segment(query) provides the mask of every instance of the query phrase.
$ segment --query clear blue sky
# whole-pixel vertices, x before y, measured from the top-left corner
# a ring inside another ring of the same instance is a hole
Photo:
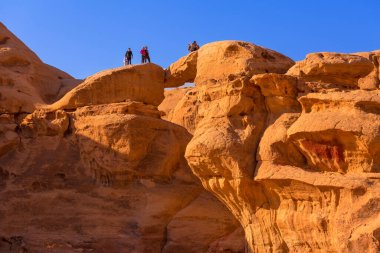
[[[152,61],[164,67],[187,53],[187,44],[194,39],[201,44],[219,40],[244,40],[276,50],[296,60],[303,59],[307,53],[322,51],[348,52],[380,50],[380,0],[219,0],[168,0],[164,1],[154,0],[136,1],[118,0],[0,0],[0,20],[46,62],[61,69],[78,78],[83,78],[102,70],[122,65],[123,55],[127,47],[131,47],[135,55],[134,63],[140,62],[139,49],[146,44],[150,49]]]

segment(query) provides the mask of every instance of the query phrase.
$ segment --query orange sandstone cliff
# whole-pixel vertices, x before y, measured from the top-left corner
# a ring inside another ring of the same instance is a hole
[[[81,83],[66,74],[43,63],[19,40],[2,25],[0,36],[6,38],[0,46],[0,63],[1,80],[0,92],[0,252],[21,252],[26,249],[30,252],[105,252],[109,253],[132,252],[243,252],[245,247],[244,233],[238,222],[223,204],[203,188],[191,171],[184,157],[185,149],[192,136],[185,128],[161,119],[162,113],[156,108],[164,98],[164,69],[154,64],[139,65],[104,71],[87,78]],[[72,89],[60,99],[60,92],[70,84]]]
[[[184,81],[180,77],[187,76],[186,82],[195,82],[196,86],[188,89],[181,98],[170,102],[174,105],[167,113],[168,120],[187,128],[194,136],[187,146],[185,156],[193,172],[202,181],[202,185],[220,199],[240,222],[244,229],[249,252],[378,252],[380,248],[378,191],[380,164],[380,125],[379,52],[350,54],[324,53],[309,54],[305,60],[293,64],[277,53],[243,42],[213,42],[202,47],[197,53],[196,60],[185,56],[167,70],[172,83]]]
[[[202,46],[199,50],[181,58],[166,69],[154,64],[135,65],[99,72],[80,83],[67,74],[42,63],[34,53],[1,25],[0,38],[0,252],[15,252],[24,248],[31,252],[279,252],[378,252],[380,248],[379,196],[380,146],[380,130],[379,51],[349,54],[329,53],[315,53],[298,62],[272,50],[241,41],[221,41]],[[195,87],[163,90],[181,86],[188,82],[195,83]]]

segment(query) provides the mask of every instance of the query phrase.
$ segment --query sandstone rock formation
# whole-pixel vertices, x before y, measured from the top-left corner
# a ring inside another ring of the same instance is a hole
[[[172,64],[166,71],[166,76],[171,76],[170,84],[175,83],[179,86],[184,84],[182,76],[193,77],[185,80],[187,82],[195,82],[197,87],[192,89],[187,90],[186,94],[176,105],[168,118],[171,122],[184,126],[190,133],[194,132],[196,126],[200,119],[207,117],[211,118],[219,118],[220,115],[226,114],[226,110],[225,103],[230,103],[237,104],[241,102],[244,108],[236,108],[235,113],[247,113],[253,109],[253,105],[252,96],[256,96],[254,90],[258,88],[250,86],[249,80],[253,75],[263,73],[285,73],[294,63],[291,59],[277,52],[245,42],[237,41],[224,41],[207,44],[201,47],[196,53],[196,63],[193,57],[183,57],[177,62]],[[180,74],[176,74],[177,70]]]
[[[49,107],[51,110],[64,109],[73,109],[87,105],[93,105],[120,102],[127,100],[138,101],[157,106],[161,103],[164,97],[164,70],[157,65],[150,63],[146,64],[133,66],[129,66],[103,71],[87,78],[81,85],[76,87],[70,91],[61,99]]]
[[[196,75],[198,51],[195,51],[183,57],[176,62],[170,65],[168,69],[165,72],[165,87],[169,88],[170,87],[175,87],[180,86],[184,83],[189,82],[193,82]]]
[[[88,78],[55,102],[61,92],[57,89],[51,98],[29,76],[38,73],[23,69],[17,72],[23,59],[35,59],[28,66],[44,66],[35,55],[12,35],[17,43],[6,46],[20,53],[17,61],[7,59],[0,69],[1,73],[18,72],[19,87],[27,87],[34,92],[30,98],[14,95],[18,88],[7,85],[8,93],[2,92],[3,110],[0,115],[0,251],[25,248],[32,252],[133,252],[346,252],[380,252],[380,225],[378,217],[380,212],[380,103],[378,51],[352,54],[324,53],[309,54],[306,59],[295,63],[289,58],[272,50],[241,41],[225,41],[211,43],[180,59],[165,70],[154,64],[137,65],[102,71]],[[164,87],[178,87],[188,82],[195,82],[195,87],[166,90],[163,103]],[[62,90],[68,89],[52,78],[46,80]],[[3,27],[2,33],[11,34]]]
[[[204,190],[198,180],[191,172],[184,157],[185,148],[192,136],[182,127],[161,119],[162,113],[156,109],[163,99],[165,74],[162,68],[153,64],[148,64],[103,71],[92,76],[70,91],[61,100],[49,105],[45,103],[56,99],[46,97],[51,90],[56,95],[69,86],[62,86],[63,79],[72,77],[62,74],[62,80],[55,77],[44,79],[50,90],[37,86],[43,83],[41,78],[34,83],[32,77],[47,70],[34,54],[22,44],[14,44],[14,50],[19,53],[19,59],[30,60],[17,75],[14,85],[6,87],[7,92],[2,92],[3,109],[0,116],[0,252],[19,252],[23,248],[31,252],[171,252],[243,252],[245,247],[243,231],[231,213],[212,195]],[[15,72],[21,66],[8,63],[0,67],[0,72]],[[33,90],[33,96],[20,97],[17,90],[22,88]],[[40,66],[38,72],[33,72],[36,65]],[[10,41],[20,42],[13,36]]]
[[[324,83],[330,83],[345,86],[349,86],[354,87],[358,85],[358,80],[363,77],[367,76],[374,68],[374,66],[371,61],[361,56],[349,54],[329,53],[315,53],[307,55],[305,60],[299,62],[292,67],[286,74],[296,76],[306,81],[312,81]]]
[[[74,86],[79,82],[66,73],[53,67],[43,63],[32,51],[7,29],[4,25],[0,23],[0,113],[17,113],[24,112],[31,113],[35,109],[37,104],[51,103],[59,98],[60,91],[69,86]]]
[[[360,79],[359,79],[358,83],[360,88],[362,89],[371,90],[378,88],[380,85],[379,81],[380,77],[380,50],[376,50],[378,51],[369,52],[355,53],[355,54],[366,58],[372,62],[374,66],[374,67],[371,73],[364,77]]]
[[[75,252],[79,251],[112,252],[120,252],[127,249],[131,252],[191,252],[195,248],[202,252],[206,252],[214,242],[234,232],[238,227],[237,223],[223,206],[211,196],[205,192],[192,175],[183,157],[184,149],[191,136],[181,127],[159,119],[159,112],[152,106],[147,106],[140,102],[121,103],[82,107],[71,113],[60,111],[54,113],[37,113],[31,117],[27,117],[20,123],[19,146],[0,157],[4,185],[1,190],[1,235],[7,239],[14,235],[22,236],[29,251],[42,252]],[[188,240],[195,228],[199,229],[197,236],[204,239],[194,245]],[[199,211],[200,207],[205,210],[205,198],[212,213],[212,218]],[[240,250],[245,246],[240,236]],[[184,209],[188,218],[182,219]],[[224,250],[230,247],[227,241]],[[70,126],[66,122],[65,118],[69,118]],[[3,243],[3,250],[9,245]]]
[[[197,119],[197,99],[196,99],[198,92],[198,88],[187,87],[189,88],[181,88],[170,90],[165,90],[165,97],[164,101],[160,104],[159,108],[164,114],[162,118],[184,127],[191,133],[193,133]]]
[[[198,63],[194,79],[196,87],[186,91],[168,117],[171,121],[184,126],[194,134],[186,149],[186,158],[193,171],[201,180],[204,187],[215,194],[232,212],[244,228],[249,252],[379,252],[380,243],[377,200],[379,180],[380,117],[380,93],[375,84],[380,80],[374,73],[379,66],[373,53],[354,55],[331,53],[316,53],[297,63],[287,71],[290,65],[273,59],[275,66],[283,65],[284,70],[277,73],[267,73],[252,65],[243,70],[239,65],[211,64],[213,71]],[[249,61],[251,56],[243,54],[231,55],[225,52],[226,46],[221,43],[219,50],[211,50],[207,57],[214,63],[232,62],[235,56],[242,62]],[[371,85],[361,85],[370,78],[375,81]],[[198,50],[198,60],[204,51]],[[264,59],[255,59],[258,64]]]

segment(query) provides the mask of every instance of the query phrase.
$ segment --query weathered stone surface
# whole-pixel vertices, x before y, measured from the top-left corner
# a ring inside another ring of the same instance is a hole
[[[136,101],[158,106],[162,101],[164,97],[164,71],[160,66],[150,63],[149,64],[137,65],[132,65],[110,70],[105,70],[87,78],[79,85],[70,91],[61,99],[48,107],[50,110],[67,109],[75,109],[82,106],[122,102],[128,100]]]
[[[184,149],[192,136],[182,127],[161,119],[162,113],[155,107],[162,101],[164,88],[164,72],[161,67],[150,64],[105,71],[90,77],[55,104],[46,107],[42,99],[40,108],[32,113],[13,111],[0,114],[0,200],[2,204],[0,208],[0,252],[8,251],[11,243],[13,250],[20,251],[23,247],[30,252],[121,252],[127,249],[132,252],[194,252],[194,248],[207,252],[216,242],[220,249],[232,252],[243,252],[245,246],[243,234],[236,233],[240,225],[223,205],[204,189],[193,175],[184,158]],[[62,80],[57,96],[76,85],[78,81],[74,79]],[[6,60],[7,69],[20,64]],[[36,106],[35,101],[28,100],[31,110]],[[200,231],[196,240],[193,231]],[[24,77],[26,73],[20,73],[20,77]],[[23,60],[27,55],[20,54]]]
[[[8,252],[11,245],[12,251],[45,252],[105,252],[116,253],[124,251],[133,252],[178,252],[211,251],[217,246],[220,251],[243,252],[245,247],[244,236],[238,232],[240,225],[226,208],[213,196],[204,190],[199,181],[191,172],[184,157],[184,150],[191,137],[185,128],[161,119],[162,113],[155,107],[162,101],[164,88],[164,72],[161,67],[151,64],[147,64],[102,72],[86,79],[82,84],[67,94],[63,99],[47,107],[42,100],[40,108],[31,113],[21,112],[0,113],[0,236],[0,252]],[[76,85],[76,79],[63,80],[56,97],[65,90]],[[33,110],[36,105],[35,100],[25,100]],[[8,61],[7,69],[14,62]]]
[[[0,116],[0,251],[27,249],[31,252],[121,252],[127,249],[131,252],[278,252],[378,252],[380,248],[379,196],[380,191],[380,94],[376,82],[378,67],[377,52],[348,54],[327,53],[310,55],[288,71],[294,62],[279,53],[248,43],[236,41],[208,43],[196,52],[181,59],[166,70],[151,64],[132,66],[101,72],[87,79],[54,104],[29,113],[5,111]],[[29,50],[14,59],[5,53],[2,64],[5,69],[28,65],[24,60],[34,56]],[[197,86],[166,91],[166,99],[161,103],[165,86],[178,86],[193,80]],[[70,80],[60,90],[75,86]],[[213,193],[228,209],[224,208],[209,192]],[[0,45],[10,40],[0,37]],[[237,224],[231,212],[241,225]]]
[[[378,172],[380,163],[378,158],[380,134],[379,123],[380,125],[380,90],[374,91],[355,91],[343,93],[311,94],[300,98],[304,112],[296,122],[292,125],[288,131],[288,135],[299,148],[308,162],[308,167],[322,171],[329,170],[345,173],[350,171],[357,172]]]
[[[187,89],[185,93],[168,114],[167,120],[185,127],[190,133],[194,132],[199,122],[205,118],[218,120],[223,115],[228,114],[229,106],[237,105],[229,116],[235,115],[241,113],[235,117],[244,120],[253,108],[252,96],[262,95],[250,84],[249,80],[253,75],[263,73],[285,73],[294,63],[291,59],[277,52],[250,43],[238,41],[221,41],[204,45],[197,52],[197,60],[196,69],[188,67],[178,70],[173,66],[193,66],[194,59],[189,55],[172,64],[170,70],[173,76],[179,73],[185,72],[193,77],[196,87]],[[177,77],[176,81],[179,86],[184,84],[183,80]],[[169,103],[169,93],[163,104]],[[191,58],[191,63],[184,64],[185,61],[190,61]],[[258,106],[259,110],[265,107]]]
[[[178,88],[165,90],[164,94],[165,98],[162,103],[158,106],[158,109],[162,112],[163,112],[162,118],[166,120],[171,121],[172,117],[173,117],[173,113],[176,107],[179,102],[187,92],[188,91],[192,89],[191,87],[186,87],[182,88]]]
[[[199,101],[198,112],[202,112],[201,117],[198,113],[199,120],[194,131],[194,136],[186,149],[186,158],[195,175],[200,178],[204,187],[215,194],[224,202],[245,228],[247,227],[248,220],[243,219],[244,214],[236,209],[244,209],[239,198],[235,195],[245,194],[249,189],[238,188],[238,183],[231,185],[230,180],[236,179],[237,182],[249,180],[253,177],[253,169],[256,164],[254,155],[256,151],[257,144],[264,129],[266,121],[266,112],[264,102],[264,98],[260,93],[259,89],[247,81],[239,84],[238,86],[236,82],[222,85],[208,87],[200,91],[203,94],[198,97],[205,99]],[[245,229],[246,237],[252,237],[251,232]],[[247,242],[253,246],[252,239]],[[249,215],[249,211],[245,209],[246,215]],[[251,201],[255,201],[254,197]]]
[[[9,240],[13,235],[22,236],[26,247],[30,251],[75,252],[80,251],[119,252],[127,248],[135,252],[175,252],[180,249],[184,252],[191,252],[195,249],[207,250],[216,241],[221,241],[224,250],[229,249],[228,237],[240,226],[229,212],[211,195],[204,190],[191,172],[183,156],[185,147],[191,136],[184,128],[160,119],[161,114],[154,106],[132,101],[128,102],[81,107],[74,112],[55,111],[51,112],[40,110],[25,117],[21,123],[21,130],[18,134],[14,132],[20,142],[17,148],[0,155],[0,199],[3,204],[0,208],[0,235]],[[244,238],[240,237],[240,248],[236,246],[236,237],[233,244],[237,252],[242,252],[244,248]],[[0,250],[8,249],[9,245],[1,243]],[[193,235],[193,244],[188,238]],[[205,238],[199,241],[195,238]]]
[[[250,77],[255,74],[266,73],[285,73],[295,63],[291,59],[275,51],[258,46],[250,43],[239,41],[222,41],[207,44],[201,47],[198,52],[197,67],[197,71],[195,81],[196,85],[211,85],[219,82],[223,82],[240,77]]]
[[[242,252],[245,246],[244,236],[241,229],[237,229],[229,213],[221,212],[221,203],[213,200],[209,194],[203,193],[188,206],[176,214],[168,225],[168,232],[167,243],[162,252],[207,252],[211,253],[222,252]],[[200,219],[206,224],[200,230],[197,221]],[[228,238],[219,238],[217,237],[222,234],[226,234]]]
[[[182,98],[188,102],[184,109],[192,107],[190,101],[196,101],[193,116],[198,122],[192,125],[194,135],[187,147],[185,156],[194,173],[201,179],[203,186],[225,203],[244,228],[249,252],[350,252],[354,251],[377,252],[380,239],[377,232],[380,226],[376,218],[380,209],[368,207],[374,204],[379,188],[379,162],[378,155],[380,144],[379,91],[349,91],[357,88],[359,78],[366,76],[374,65],[363,57],[332,54],[314,62],[309,58],[303,61],[310,72],[293,74],[297,65],[285,75],[271,73],[255,75],[237,89],[236,80],[226,80],[213,84],[209,82],[202,87],[196,87],[196,99]],[[249,94],[248,104],[243,99]],[[239,67],[235,69],[225,69],[234,73]]]
[[[8,152],[19,145],[20,139],[16,132],[17,128],[17,126],[14,115],[10,114],[0,114],[0,156],[3,155]],[[1,163],[0,166],[1,168]]]
[[[362,105],[378,100],[378,92],[356,91],[348,93],[339,92],[323,94],[313,93],[299,99],[304,110],[299,114],[285,113],[271,126],[267,128],[260,143],[258,156],[259,164],[256,168],[255,181],[266,189],[271,189],[267,196],[275,194],[269,198],[277,200],[269,202],[270,207],[267,215],[271,212],[276,212],[276,218],[273,225],[281,236],[281,243],[278,247],[283,251],[285,243],[290,252],[306,252],[321,248],[326,252],[351,252],[356,250],[370,252],[376,252],[378,248],[377,230],[380,224],[373,220],[369,226],[368,221],[378,214],[378,210],[365,211],[374,200],[371,196],[379,191],[377,170],[380,165],[377,157],[379,138],[379,120]],[[291,222],[297,229],[289,230],[287,225]],[[273,231],[272,237],[277,234],[277,232]]]
[[[265,107],[269,113],[268,124],[274,122],[279,116],[285,112],[300,112],[301,108],[300,104],[297,100],[299,82],[297,78],[288,75],[269,73],[271,74],[261,74],[253,76],[250,81],[255,85],[259,87],[261,92],[265,98]]]
[[[193,133],[197,124],[199,120],[198,113],[198,100],[199,88],[198,87],[194,88],[178,88],[178,90],[174,90],[169,93],[167,93],[163,102],[158,109],[164,110],[167,115],[163,118],[167,120],[184,127],[191,133]],[[164,109],[167,108],[169,104],[174,105],[168,109]]]
[[[16,125],[12,124],[10,125],[0,125],[0,155],[2,155],[6,153],[10,150],[18,145],[20,140],[19,141],[19,136],[14,132]]]
[[[126,114],[115,110],[119,105],[111,104],[106,106],[94,106],[81,108],[75,112],[73,122],[73,127],[81,149],[82,160],[94,173],[96,180],[107,185],[115,183],[122,184],[130,181],[130,178],[142,178],[147,177],[169,182],[173,174],[177,164],[183,155],[182,153],[191,137],[183,128],[166,121],[161,120],[159,117],[150,117],[143,114]],[[107,159],[110,148],[114,151],[110,159]]]
[[[181,86],[185,83],[188,82],[193,83],[197,72],[197,63],[198,51],[195,51],[183,57],[174,63],[170,65],[168,69],[165,70],[165,87],[176,87]]]
[[[37,105],[54,102],[58,97],[59,91],[65,86],[64,81],[71,80],[75,83],[75,79],[66,73],[53,67],[43,63],[32,51],[13,34],[0,22],[0,113],[6,113],[33,112]]]
[[[31,114],[27,115],[23,120],[20,125],[21,132],[24,137],[49,136],[59,135],[63,136],[68,129],[69,125],[69,118],[67,113],[62,110],[58,110],[53,112],[49,112],[42,110],[36,110]]]
[[[295,63],[291,59],[277,52],[249,43],[241,41],[220,41],[207,44],[203,46],[197,51],[183,57],[171,65],[166,71],[167,80],[166,81],[166,87],[177,87],[182,85],[186,82],[195,82],[197,86],[217,83],[244,77],[250,77],[255,74],[266,73],[285,73]]]
[[[358,84],[360,88],[361,89],[368,90],[372,90],[378,88],[380,84],[380,50],[376,50],[378,51],[355,53],[355,54],[363,57],[369,60],[373,63],[374,67],[372,71],[366,76],[359,79]]]
[[[324,52],[320,53],[316,53],[308,54],[305,59],[296,63],[287,73],[288,75],[297,76],[306,81],[311,81],[329,83],[337,84],[342,86],[357,87],[359,79],[368,75],[373,70],[374,66],[368,59],[357,55],[349,54],[331,53]]]

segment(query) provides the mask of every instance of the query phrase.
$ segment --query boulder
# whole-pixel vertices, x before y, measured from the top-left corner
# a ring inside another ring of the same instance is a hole
[[[275,51],[258,46],[251,43],[240,41],[219,41],[204,45],[198,50],[180,59],[171,65],[166,71],[166,78],[165,87],[178,87],[187,82],[193,82],[197,85],[213,84],[230,80],[244,76],[249,77],[255,74],[266,73],[285,73],[295,63],[291,59]]]
[[[70,91],[57,102],[46,107],[50,110],[67,109],[72,110],[83,106],[103,104],[123,102],[129,100],[141,102],[157,106],[161,103],[164,97],[164,70],[156,64],[149,63],[140,65],[133,65],[102,71],[85,79],[85,81]]]
[[[198,50],[197,67],[197,73],[194,82],[198,85],[212,85],[218,82],[227,82],[230,80],[242,77],[247,77],[249,78],[256,74],[267,73],[277,73],[284,74],[290,67],[294,65],[294,61],[287,57],[275,51],[246,42],[240,41],[221,41],[207,44],[203,46]]]
[[[363,77],[367,76],[374,68],[372,62],[365,58],[358,55],[336,53],[323,52],[319,53],[312,53],[307,55],[305,59],[296,63],[293,67],[288,70],[287,75],[297,76],[301,78],[305,81],[310,81],[326,83],[331,83],[353,88],[358,87],[358,80]]]
[[[140,103],[140,108],[144,108],[144,110],[139,109],[132,111],[134,103],[117,103],[119,104],[97,105],[79,108],[73,115],[73,130],[78,140],[81,151],[82,160],[87,166],[94,173],[96,180],[107,185],[114,184],[124,184],[134,178],[144,178],[148,177],[163,180],[170,180],[176,168],[176,164],[180,161],[185,146],[190,139],[190,134],[183,128],[166,121],[161,120],[157,109],[155,117],[153,113],[154,109]],[[108,153],[111,147],[112,153]],[[149,116],[148,108],[151,112]]]

